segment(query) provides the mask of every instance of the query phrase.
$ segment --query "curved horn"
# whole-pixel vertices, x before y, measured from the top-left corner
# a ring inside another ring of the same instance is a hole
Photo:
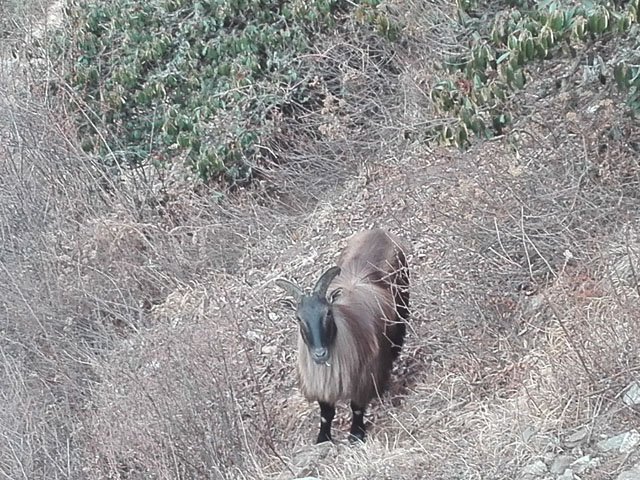
[[[333,279],[340,274],[341,270],[340,267],[335,266],[330,268],[325,272],[322,275],[315,285],[312,293],[322,297],[325,297],[329,286]]]
[[[284,279],[276,279],[274,283],[284,290],[296,300],[297,303],[304,294],[302,289],[296,285],[289,281]]]

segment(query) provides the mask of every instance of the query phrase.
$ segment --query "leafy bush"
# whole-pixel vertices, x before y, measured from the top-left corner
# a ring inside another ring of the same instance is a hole
[[[397,31],[379,10],[379,0],[348,2],[344,0],[110,0],[81,0],[68,11],[71,22],[73,61],[69,82],[85,103],[78,116],[83,149],[98,155],[111,165],[139,165],[150,160],[158,165],[182,157],[204,180],[222,175],[232,180],[248,179],[260,154],[259,143],[273,128],[283,112],[291,111],[294,105],[311,107],[300,54],[308,50],[317,32],[336,27],[337,14],[356,3],[361,21],[376,25],[381,32],[391,37]]]
[[[449,76],[436,84],[429,95],[439,114],[454,118],[448,124],[438,127],[430,134],[444,144],[467,145],[471,134],[486,138],[499,133],[512,121],[506,104],[511,90],[524,88],[527,76],[524,67],[529,63],[546,59],[559,52],[569,52],[575,47],[605,35],[638,37],[640,8],[640,0],[634,0],[621,10],[607,2],[583,1],[578,5],[564,6],[557,1],[530,2],[526,0],[511,0],[498,11],[479,14],[479,2],[475,0],[458,0],[458,21],[466,38],[464,52],[445,61],[442,66]],[[640,109],[640,67],[632,62],[633,58],[627,56],[620,60],[614,68],[614,75],[617,85],[628,92],[629,105]]]

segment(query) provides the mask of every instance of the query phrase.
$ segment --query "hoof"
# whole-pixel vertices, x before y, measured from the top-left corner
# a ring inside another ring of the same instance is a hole
[[[364,443],[365,437],[365,432],[361,431],[353,433],[349,433],[349,440],[350,444],[363,443]]]

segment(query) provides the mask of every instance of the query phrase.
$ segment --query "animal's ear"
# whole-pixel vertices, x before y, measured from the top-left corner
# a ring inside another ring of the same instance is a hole
[[[284,279],[276,279],[275,284],[284,290],[298,302],[299,302],[304,293],[301,288],[289,281]]]
[[[343,289],[342,288],[338,288],[334,290],[330,293],[329,300],[330,303],[334,303],[342,294],[343,293]]]

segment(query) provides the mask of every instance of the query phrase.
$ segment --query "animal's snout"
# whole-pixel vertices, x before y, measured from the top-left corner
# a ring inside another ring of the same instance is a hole
[[[326,363],[329,357],[329,352],[327,348],[323,347],[318,347],[320,348],[313,348],[311,351],[311,356],[315,363],[320,364]]]

